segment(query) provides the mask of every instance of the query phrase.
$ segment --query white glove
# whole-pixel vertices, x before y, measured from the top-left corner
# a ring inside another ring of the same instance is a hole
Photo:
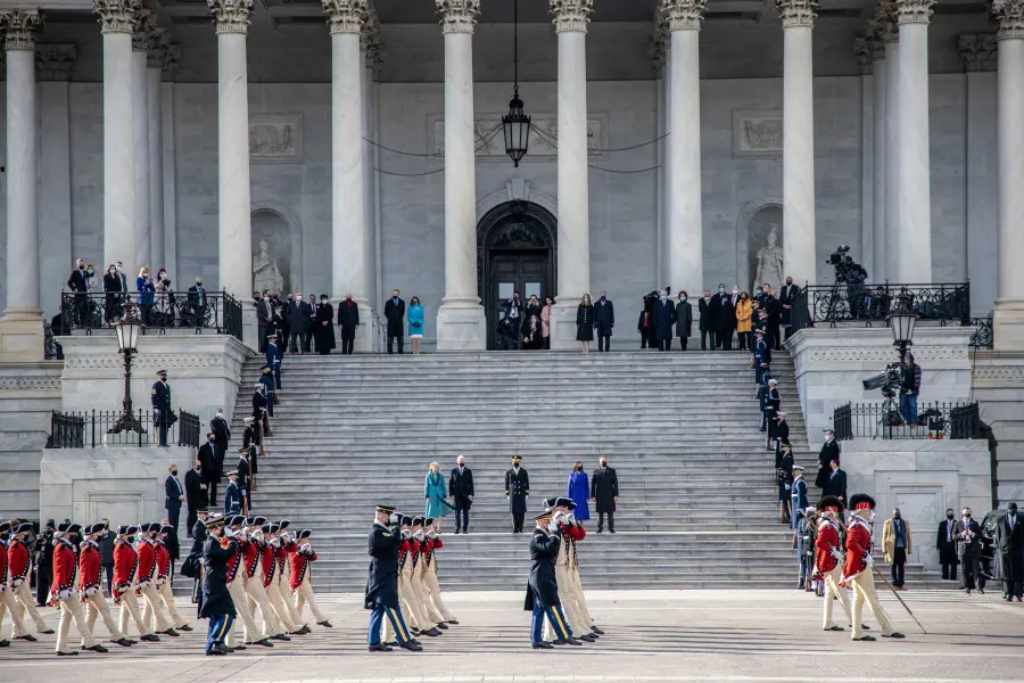
[[[98,587],[94,586],[87,588],[84,592],[85,597],[89,597],[93,595],[98,591]]]
[[[865,557],[865,563],[867,568],[871,568],[874,564],[874,560],[872,555],[868,554]]]
[[[69,589],[65,589],[58,592],[57,596],[59,600],[67,600],[71,595],[72,591]]]
[[[11,583],[12,587],[16,589],[18,587],[23,583],[23,579],[19,578],[17,579],[13,579]]]
[[[841,562],[843,559],[843,555],[841,551],[834,547],[830,552],[831,556],[837,560]]]
[[[553,532],[557,532],[559,530],[559,526],[557,518],[552,518],[549,522],[548,527],[549,531]]]
[[[401,517],[398,512],[392,512],[389,517],[389,522],[392,524],[399,524]]]

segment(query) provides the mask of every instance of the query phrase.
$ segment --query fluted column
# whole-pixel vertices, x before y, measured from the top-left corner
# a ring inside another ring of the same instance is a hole
[[[444,34],[445,235],[445,292],[437,317],[437,347],[439,351],[480,350],[486,346],[486,323],[479,296],[477,278],[475,149],[472,38],[480,8],[480,0],[435,0]]]
[[[163,185],[163,173],[162,110],[161,96],[163,68],[167,49],[167,38],[165,29],[152,29],[147,45],[146,94],[147,127],[148,195],[150,253],[149,259],[154,268],[167,267],[176,286],[182,286],[187,283],[177,283],[176,276],[166,258],[165,251]]]
[[[898,101],[899,173],[897,188],[899,195],[898,250],[896,279],[902,283],[932,283],[929,125],[928,25],[935,0],[895,0],[899,27],[899,84]]]
[[[880,5],[879,26],[885,54],[885,113],[884,135],[885,151],[885,180],[887,191],[884,198],[885,204],[885,249],[884,270],[885,278],[894,281],[898,280],[899,222],[899,158],[900,154],[899,135],[899,58],[898,27],[896,22],[895,3],[887,0]]]
[[[701,149],[701,131],[699,65],[699,36],[706,0],[663,0],[662,7],[670,31],[669,70],[670,113],[668,159],[670,180],[667,243],[669,254],[668,275],[670,286],[693,293],[701,293],[703,286]]]
[[[812,33],[817,6],[815,0],[777,0],[776,5],[782,20],[784,37],[783,110],[783,245],[785,273],[801,284],[816,282],[815,202]]]
[[[6,201],[6,308],[0,322],[0,361],[33,361],[43,359],[43,330],[39,291],[39,238],[36,189],[37,185],[36,83],[35,78],[34,33],[42,24],[41,16],[34,10],[0,10],[0,28],[6,60],[6,128],[7,154]]]
[[[145,263],[138,261],[135,228],[135,152],[133,144],[132,55],[132,32],[141,4],[141,0],[95,0],[95,11],[99,16],[103,39],[103,156],[104,172],[103,199],[104,203],[103,232],[104,265],[119,261],[123,263],[126,272],[130,275]]]
[[[558,292],[551,323],[551,349],[575,348],[576,312],[580,298],[590,290],[590,262],[587,121],[586,37],[588,24],[594,8],[594,0],[549,0],[558,42],[557,124],[558,136],[557,164],[558,254],[557,274]]]
[[[885,46],[880,33],[875,30],[869,38],[868,43],[873,79],[873,195],[873,231],[872,250],[873,272],[869,274],[869,281],[882,282],[888,277],[886,269],[886,219],[885,210],[888,191],[886,175],[886,155],[888,151],[886,145],[886,61]]]
[[[149,127],[150,119],[148,109],[148,53],[152,32],[155,28],[155,22],[149,10],[141,10],[137,15],[132,38],[131,88],[132,112],[132,144],[134,160],[134,194],[133,221],[135,253],[134,262],[140,265],[150,265],[154,276],[161,263],[152,262],[150,223],[150,190]]]
[[[994,7],[999,26],[998,35],[998,160],[999,180],[998,279],[994,318],[994,343],[997,350],[1024,351],[1024,269],[1020,266],[1024,258],[1024,0],[997,0]]]
[[[218,234],[220,287],[241,300],[243,308],[244,342],[252,348],[258,348],[257,330],[252,299],[252,267],[250,183],[249,119],[247,89],[246,35],[254,0],[206,0],[215,18],[218,47],[218,191],[219,205]]]

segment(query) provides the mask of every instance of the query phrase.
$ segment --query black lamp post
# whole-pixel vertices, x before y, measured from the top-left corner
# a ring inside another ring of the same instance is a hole
[[[894,339],[893,345],[898,347],[901,361],[904,359],[908,346],[912,346],[912,339],[916,324],[917,316],[908,302],[901,302],[890,313],[888,320]]]
[[[115,327],[115,334],[119,350],[123,354],[125,367],[124,384],[123,413],[114,425],[108,430],[108,434],[117,434],[124,431],[142,434],[146,431],[133,413],[130,384],[131,378],[131,365],[132,355],[137,352],[137,342],[143,326],[138,317],[138,310],[135,304],[129,302],[124,305],[124,313],[122,318]]]
[[[509,114],[502,116],[502,121],[506,152],[513,161],[517,168],[520,161],[527,153],[532,119],[524,113],[524,102],[519,98],[518,85],[518,0],[514,0],[514,94],[509,104]]]

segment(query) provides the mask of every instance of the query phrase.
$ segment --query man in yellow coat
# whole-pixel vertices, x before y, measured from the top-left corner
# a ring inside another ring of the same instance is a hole
[[[904,569],[907,558],[911,552],[911,531],[909,523],[902,518],[899,508],[895,508],[891,518],[884,520],[882,542],[885,562],[891,565],[892,586],[902,591],[904,584]]]

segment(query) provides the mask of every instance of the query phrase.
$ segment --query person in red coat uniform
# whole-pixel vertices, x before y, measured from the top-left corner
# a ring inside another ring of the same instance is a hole
[[[82,638],[82,650],[89,650],[101,653],[109,652],[105,647],[96,643],[91,632],[87,627],[82,611],[80,599],[76,586],[78,558],[76,552],[78,536],[81,531],[81,525],[64,523],[59,526],[54,546],[53,561],[53,578],[50,589],[50,605],[59,605],[61,613],[57,634],[56,651],[57,655],[78,655],[76,651],[67,649],[67,639],[72,619]]]
[[[103,591],[101,577],[101,554],[99,548],[99,542],[108,531],[105,524],[97,523],[86,527],[83,532],[85,537],[80,546],[78,562],[78,586],[85,609],[86,627],[93,634],[97,616],[101,616],[113,642],[124,647],[131,646],[135,642],[125,638],[113,619]]]
[[[171,585],[172,579],[171,572],[173,565],[171,554],[167,547],[167,543],[171,533],[176,534],[176,527],[169,525],[162,525],[155,545],[156,559],[156,589],[159,598],[170,619],[170,623],[174,626],[177,631],[189,631],[193,630],[186,620],[181,617],[176,608]]]
[[[138,589],[144,599],[145,603],[142,613],[142,621],[148,625],[155,623],[155,631],[174,637],[178,636],[170,620],[164,612],[158,592],[157,586],[156,537],[162,526],[158,523],[148,523],[140,526],[141,537],[137,543],[136,550],[138,557],[137,577]]]
[[[882,636],[888,638],[905,638],[903,634],[894,630],[887,614],[878,601],[873,577],[872,540],[871,523],[874,517],[875,500],[866,494],[856,494],[850,498],[850,505],[853,512],[847,531],[845,544],[846,554],[840,587],[851,586],[854,592],[854,600],[852,608],[852,641],[875,641],[874,637],[863,632],[862,616],[864,603],[869,603],[881,629]]]
[[[815,577],[823,580],[825,587],[825,594],[823,604],[823,631],[842,631],[844,627],[833,624],[832,618],[833,598],[839,601],[848,619],[848,623],[852,623],[849,602],[845,591],[841,590],[838,584],[842,577],[843,563],[843,544],[841,539],[842,525],[839,519],[844,507],[843,502],[836,496],[823,496],[817,504],[819,520],[815,542]]]
[[[19,617],[26,611],[34,622],[37,632],[41,634],[53,634],[54,630],[48,627],[40,615],[31,592],[29,577],[31,567],[28,540],[32,532],[32,525],[28,523],[20,523],[14,531],[14,537],[10,542],[7,549],[8,558],[9,588],[13,595]],[[30,641],[37,639],[22,630],[15,632],[14,638]]]
[[[25,633],[20,612],[14,599],[13,591],[8,588],[8,550],[7,539],[12,527],[12,522],[0,522],[0,647],[8,647],[11,643],[2,637],[2,629],[4,617],[9,612],[14,624],[13,637],[24,637]],[[33,641],[35,637],[30,637]]]
[[[138,556],[133,546],[134,538],[139,529],[135,526],[122,525],[119,529],[115,541],[113,555],[114,562],[113,579],[113,597],[115,604],[120,604],[119,629],[123,635],[127,635],[129,615],[136,625],[140,635],[140,640],[148,642],[157,642],[161,639],[143,622],[139,611],[136,590],[136,579],[138,563]]]
[[[305,604],[308,603],[318,625],[332,629],[332,624],[321,612],[316,603],[311,578],[310,564],[319,558],[313,549],[310,538],[312,533],[311,529],[302,529],[297,536],[297,547],[289,556],[291,573],[289,579],[290,588],[295,597],[296,610],[300,618]]]

